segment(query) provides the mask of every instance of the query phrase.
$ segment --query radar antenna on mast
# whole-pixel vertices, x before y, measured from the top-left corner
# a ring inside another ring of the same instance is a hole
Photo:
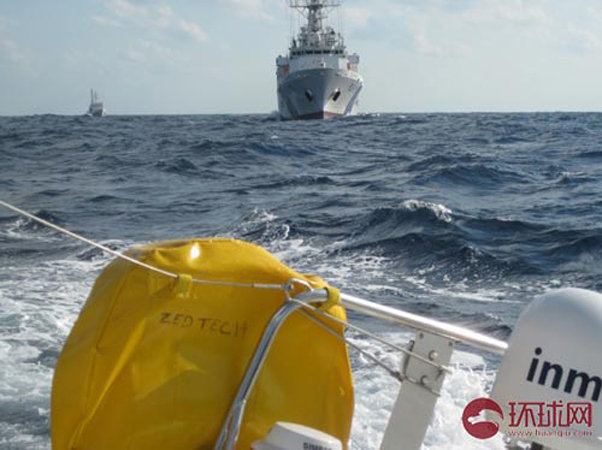
[[[328,10],[341,6],[341,0],[289,0],[289,6],[294,9],[295,9],[308,20],[308,27],[310,31],[316,32],[322,29],[323,25],[323,21],[328,15]]]
[[[317,8],[332,7],[336,7],[341,5],[341,0],[289,0],[289,6],[296,8]]]

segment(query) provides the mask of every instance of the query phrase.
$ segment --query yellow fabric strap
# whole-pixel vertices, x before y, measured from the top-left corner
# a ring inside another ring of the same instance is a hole
[[[329,286],[324,286],[328,293],[328,297],[327,301],[321,304],[319,308],[320,310],[324,311],[328,310],[332,307],[340,304],[340,290],[336,288]]]
[[[192,283],[192,276],[187,274],[179,274],[177,279],[175,280],[175,284],[174,289],[175,293],[178,298],[184,298],[188,296],[190,292],[190,290]]]

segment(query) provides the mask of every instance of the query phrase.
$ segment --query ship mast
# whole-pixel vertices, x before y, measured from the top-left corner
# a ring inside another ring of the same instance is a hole
[[[290,0],[289,3],[290,7],[298,10],[301,14],[307,18],[308,22],[308,30],[315,33],[320,32],[323,28],[323,22],[327,15],[327,9],[337,7],[341,5],[340,0]]]

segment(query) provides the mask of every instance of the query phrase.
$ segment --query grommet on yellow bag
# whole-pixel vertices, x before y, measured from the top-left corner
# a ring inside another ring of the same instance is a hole
[[[192,285],[192,276],[187,274],[179,274],[177,279],[175,281],[174,294],[179,298],[185,298],[189,296]]]
[[[341,302],[341,294],[339,289],[327,285],[325,288],[328,293],[328,297],[326,301],[320,305],[319,309],[323,311],[329,310],[335,306],[340,306]]]

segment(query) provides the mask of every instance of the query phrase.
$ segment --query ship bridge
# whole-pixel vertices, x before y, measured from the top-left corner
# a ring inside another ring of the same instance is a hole
[[[307,25],[302,27],[297,37],[293,38],[290,49],[290,58],[306,55],[317,55],[328,54],[346,56],[346,51],[343,36],[335,31],[332,27],[324,24],[325,20],[328,16],[329,11],[333,8],[340,6],[340,2],[335,0],[290,0],[289,4],[293,8],[299,11],[307,20]]]

